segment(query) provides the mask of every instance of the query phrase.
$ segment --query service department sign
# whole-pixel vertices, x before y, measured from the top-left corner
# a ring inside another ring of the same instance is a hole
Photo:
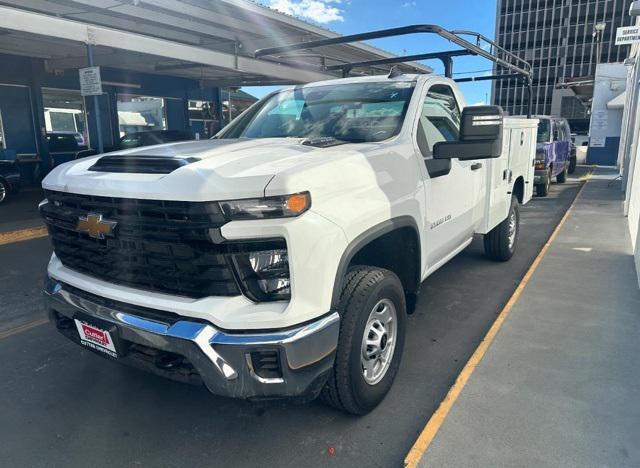
[[[79,75],[81,91],[81,96],[90,96],[103,94],[99,67],[95,66],[96,67],[90,67],[79,69]]]
[[[616,38],[615,43],[616,46],[640,43],[640,26],[632,26],[630,27],[621,27],[617,28]]]

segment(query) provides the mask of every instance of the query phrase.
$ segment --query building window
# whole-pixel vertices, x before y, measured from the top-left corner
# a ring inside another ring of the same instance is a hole
[[[84,100],[79,91],[44,88],[42,90],[45,126],[48,137],[55,137],[59,136],[65,138],[72,134],[79,147],[89,147],[89,138]]]
[[[167,129],[166,103],[164,98],[143,96],[124,94],[117,94],[117,110],[119,125],[119,133],[121,137],[128,133],[140,132]]]

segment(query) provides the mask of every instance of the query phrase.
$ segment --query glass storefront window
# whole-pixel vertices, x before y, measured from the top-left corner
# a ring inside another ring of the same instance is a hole
[[[166,108],[165,98],[123,94],[117,94],[117,109],[119,125],[119,133],[121,137],[129,133],[150,131],[167,129]]]
[[[45,126],[47,134],[51,137],[67,137],[72,134],[79,147],[89,147],[89,139],[84,100],[79,91],[43,88],[42,93],[44,110]]]

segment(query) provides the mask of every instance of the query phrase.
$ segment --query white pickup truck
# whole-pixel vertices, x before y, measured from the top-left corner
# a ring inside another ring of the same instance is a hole
[[[331,405],[356,415],[368,412],[384,398],[398,372],[405,339],[407,317],[413,310],[421,282],[482,234],[488,257],[505,262],[514,254],[518,243],[520,206],[532,196],[537,120],[504,118],[500,107],[467,107],[457,85],[451,79],[434,75],[392,75],[348,78],[303,85],[270,94],[241,115],[212,140],[166,144],[89,157],[57,167],[42,181],[47,198],[39,205],[54,247],[45,288],[46,309],[58,330],[72,340],[100,354],[183,382],[202,383],[214,394],[253,399],[285,397],[322,398]]]

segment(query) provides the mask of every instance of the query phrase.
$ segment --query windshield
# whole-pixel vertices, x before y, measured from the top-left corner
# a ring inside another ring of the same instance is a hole
[[[537,143],[547,143],[551,140],[550,136],[550,120],[544,119],[540,119],[539,122],[537,136]]]
[[[281,92],[271,96],[234,122],[219,134],[217,138],[270,138],[283,137],[306,138],[327,137],[349,142],[372,142],[384,140],[396,135],[400,130],[414,87],[413,82],[390,82],[388,83],[359,83],[295,88]]]

